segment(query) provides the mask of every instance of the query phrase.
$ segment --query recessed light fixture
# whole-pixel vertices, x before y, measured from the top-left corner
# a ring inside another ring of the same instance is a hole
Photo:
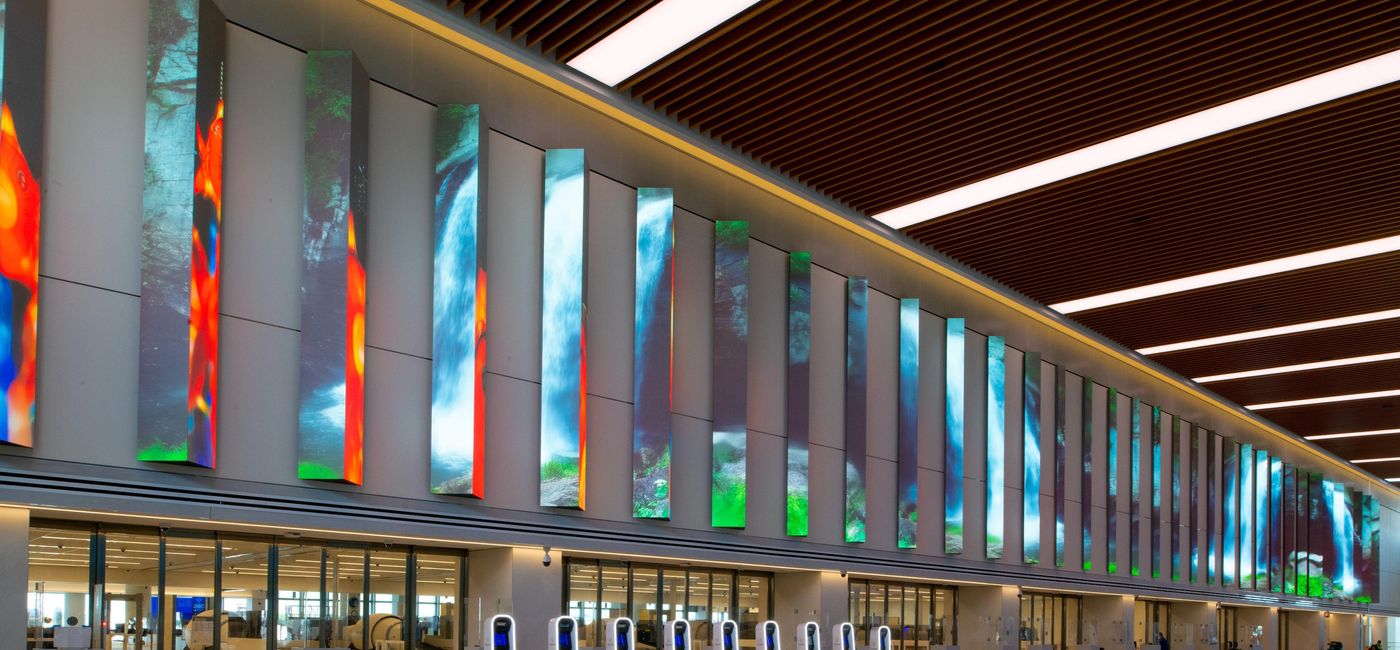
[[[1244,407],[1251,410],[1263,410],[1322,404],[1367,399],[1400,396],[1400,389],[1347,394],[1287,401],[1249,405]]]
[[[1354,464],[1364,464],[1384,462],[1391,462],[1400,461],[1400,457],[1379,457],[1377,458],[1358,459],[1350,461]]]
[[[757,0],[662,0],[577,56],[568,61],[568,65],[610,86],[615,86],[653,63],[697,38],[756,3]]]
[[[1400,352],[1386,353],[1307,363],[1297,364],[1254,370],[1206,376],[1192,379],[1198,383],[1207,383],[1265,376],[1336,367],[1395,360],[1400,360]]]
[[[1310,441],[1362,437],[1396,434],[1400,433],[1400,428],[1388,429],[1366,431],[1315,435],[1309,436],[1305,436],[1305,439]]]
[[[1388,482],[1396,483],[1400,483],[1400,477],[1395,477],[1397,478],[1390,478],[1384,479]]]
[[[1400,51],[1395,51],[1242,98],[985,179],[877,214],[872,217],[894,228],[901,228],[1136,158],[1400,80]]]
[[[1400,235],[1317,251],[1191,276],[1049,305],[1051,309],[1067,314],[1126,303],[1208,287],[1387,253],[1400,251]]]
[[[1263,329],[1138,349],[1138,353],[1144,355],[1152,355],[1270,337],[1386,320],[1400,318],[1400,308],[1381,311]]]

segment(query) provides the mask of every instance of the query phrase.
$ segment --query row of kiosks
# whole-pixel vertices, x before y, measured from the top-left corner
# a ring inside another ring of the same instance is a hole
[[[847,621],[833,626],[831,650],[891,650],[891,635],[889,626],[878,626],[872,631],[871,644],[864,649],[856,647],[854,626]],[[578,625],[574,617],[562,616],[548,620],[547,650],[580,650]],[[630,618],[623,617],[604,620],[604,650],[635,650],[635,624]],[[497,615],[491,619],[489,641],[484,650],[517,650],[515,635],[515,621],[508,615]],[[664,622],[663,650],[691,650],[691,624],[684,619]],[[738,624],[733,621],[723,621],[714,627],[711,650],[740,650],[740,636]],[[781,650],[780,629],[777,621],[765,621],[756,628],[756,650]],[[822,650],[820,627],[815,621],[801,624],[795,634],[796,650]]]

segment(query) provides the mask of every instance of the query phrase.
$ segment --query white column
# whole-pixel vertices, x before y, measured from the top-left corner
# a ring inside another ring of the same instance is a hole
[[[27,629],[28,550],[29,512],[26,508],[0,508],[0,648],[24,648]]]

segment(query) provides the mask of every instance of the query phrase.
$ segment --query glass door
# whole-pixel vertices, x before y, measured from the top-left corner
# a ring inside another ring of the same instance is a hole
[[[1237,609],[1229,606],[1222,606],[1217,609],[1217,628],[1219,632],[1219,650],[1239,650],[1237,623]]]
[[[143,622],[147,619],[142,596],[136,594],[106,593],[103,602],[103,620],[108,622],[104,635],[107,647],[113,650],[144,650],[152,646]]]
[[[1170,610],[1168,603],[1148,600],[1139,600],[1135,603],[1134,638],[1139,647],[1147,645],[1156,644],[1159,636],[1166,636],[1171,629]]]

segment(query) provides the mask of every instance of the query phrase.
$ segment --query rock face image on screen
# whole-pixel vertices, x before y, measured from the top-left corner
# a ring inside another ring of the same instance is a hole
[[[711,482],[711,525],[724,528],[743,528],[746,524],[746,473],[749,265],[749,229],[747,221],[715,221],[713,337],[712,406],[713,416]]]
[[[1041,535],[1040,494],[1041,480],[1040,431],[1040,378],[1041,364],[1040,353],[1027,351],[1023,356],[1022,436],[1023,456],[1023,562],[1032,564],[1039,563]]]
[[[962,552],[964,540],[963,532],[964,510],[963,487],[965,375],[965,321],[961,318],[947,318],[946,348],[944,478],[945,554],[958,554]]]
[[[847,282],[847,308],[845,382],[845,497],[844,540],[849,543],[865,542],[866,537],[866,482],[868,351],[868,309],[869,295],[868,280],[863,277],[850,277]]]
[[[905,298],[900,300],[899,329],[899,367],[897,441],[897,544],[899,548],[915,548],[917,544],[918,502],[918,417],[920,334],[920,303],[918,298]]]
[[[364,253],[368,220],[368,77],[357,59],[349,51],[314,51],[307,54],[305,144],[305,204],[302,235],[303,255],[301,294],[300,447],[297,477],[361,484],[363,476],[366,268]]]
[[[1005,379],[1005,341],[1003,337],[989,335],[987,349],[986,479],[986,558],[999,559],[1004,555],[1005,517],[1005,412],[1006,408]]]
[[[545,154],[544,178],[541,335],[540,506],[583,509],[586,504],[586,335],[584,328],[586,297],[586,163],[582,149],[550,149]]]
[[[788,278],[788,339],[786,387],[787,454],[786,461],[786,535],[805,537],[809,531],[809,446],[810,351],[811,301],[811,252],[794,252],[789,255]]]
[[[213,468],[216,462],[221,203],[224,126],[224,17],[211,0],[153,0],[149,7],[142,236],[142,271],[137,460],[174,462]]]
[[[635,268],[633,449],[633,517],[666,519],[670,517],[672,436],[670,419],[671,411],[673,280],[674,239],[672,190],[664,188],[638,188],[637,193]]]
[[[479,106],[447,104],[437,107],[434,134],[434,171],[433,347],[431,405],[431,459],[429,485],[432,493],[484,497],[485,397],[482,383],[485,365],[486,315],[486,267],[483,253],[485,240],[481,206],[481,115]]]
[[[32,1],[0,2],[0,123],[0,387],[6,407],[0,410],[0,443],[32,448],[35,423],[38,316],[38,267],[41,208],[41,183],[44,127],[45,59],[48,3]]]

